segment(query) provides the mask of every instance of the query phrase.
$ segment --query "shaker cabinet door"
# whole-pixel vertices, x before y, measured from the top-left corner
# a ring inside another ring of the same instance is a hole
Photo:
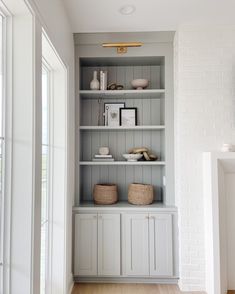
[[[97,214],[75,214],[75,239],[74,258],[75,256],[74,263],[74,276],[92,276],[97,275]]]
[[[150,257],[150,276],[173,276],[173,246],[172,241],[173,243],[172,230],[172,214],[151,214],[149,218],[149,223]]]
[[[123,267],[124,275],[131,276],[149,276],[149,247],[148,224],[148,214],[139,214],[127,214],[123,216]]]
[[[98,276],[119,276],[120,274],[120,218],[120,214],[99,214],[98,217]]]

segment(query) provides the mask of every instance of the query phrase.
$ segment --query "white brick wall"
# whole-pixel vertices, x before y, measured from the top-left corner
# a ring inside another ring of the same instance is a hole
[[[205,265],[204,242],[204,216],[202,182],[202,152],[206,151],[219,150],[223,142],[231,142],[235,144],[235,27],[222,27],[182,26],[176,34],[175,43],[175,135],[176,181],[176,199],[179,210],[180,250],[180,288],[185,291],[201,291],[205,289]]]

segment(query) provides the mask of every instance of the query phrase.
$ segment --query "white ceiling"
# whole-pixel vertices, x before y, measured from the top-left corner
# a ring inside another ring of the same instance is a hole
[[[64,0],[71,22],[74,32],[114,32],[137,31],[150,31],[175,30],[181,24],[210,23],[228,25],[235,24],[235,0],[118,0]],[[118,10],[125,5],[133,5],[137,8],[133,15],[121,15]]]

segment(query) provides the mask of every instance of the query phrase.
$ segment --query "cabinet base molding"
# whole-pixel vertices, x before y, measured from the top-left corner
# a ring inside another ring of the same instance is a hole
[[[176,277],[168,278],[140,278],[120,277],[74,277],[74,282],[77,283],[131,283],[150,284],[178,284],[178,280],[180,280]]]

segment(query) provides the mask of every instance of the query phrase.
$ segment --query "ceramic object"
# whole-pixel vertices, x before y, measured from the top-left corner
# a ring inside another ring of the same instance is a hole
[[[100,147],[99,150],[99,154],[102,155],[108,155],[109,153],[109,148],[107,147]]]
[[[147,87],[149,83],[150,82],[146,79],[135,79],[133,80],[132,80],[131,84],[133,88],[138,89],[136,90],[141,90]]]
[[[93,90],[99,90],[100,88],[100,84],[97,78],[97,71],[94,71],[93,74],[93,79],[90,83],[90,89]]]
[[[235,152],[235,145],[230,144],[226,143],[224,144],[223,145],[221,149],[222,152]]]
[[[137,161],[143,157],[143,154],[123,154],[123,157],[128,161],[134,162],[132,161]]]

